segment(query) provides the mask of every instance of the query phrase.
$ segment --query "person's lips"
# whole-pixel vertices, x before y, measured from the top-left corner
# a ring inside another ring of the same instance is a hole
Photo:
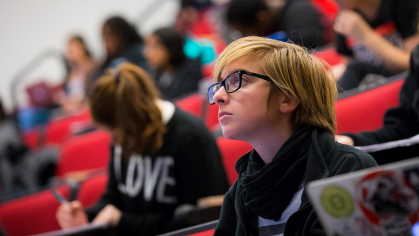
[[[224,116],[228,115],[232,115],[233,114],[224,111],[220,111],[222,112],[219,112],[218,117],[219,119]]]

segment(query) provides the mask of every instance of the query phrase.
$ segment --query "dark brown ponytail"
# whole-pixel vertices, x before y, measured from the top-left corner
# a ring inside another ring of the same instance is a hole
[[[141,154],[146,149],[149,151],[157,151],[163,144],[163,135],[165,132],[165,127],[162,121],[162,116],[160,111],[156,104],[159,94],[152,80],[144,70],[130,63],[125,63],[120,66],[115,74],[109,74],[104,76],[98,80],[92,93],[90,103],[90,108],[92,116],[95,122],[109,127],[118,129],[121,134],[121,144],[123,152],[123,156],[127,158],[132,154]]]

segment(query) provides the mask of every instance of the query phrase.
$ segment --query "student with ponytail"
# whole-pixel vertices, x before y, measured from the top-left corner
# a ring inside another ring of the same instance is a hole
[[[109,168],[109,182],[106,192],[100,201],[91,209],[84,211],[80,203],[76,201],[60,206],[56,216],[62,228],[68,228],[76,226],[92,221],[98,223],[107,223],[115,227],[118,235],[155,235],[188,226],[181,214],[182,210],[192,205],[196,205],[197,199],[213,195],[224,194],[228,189],[228,183],[223,168],[220,155],[214,139],[201,121],[175,107],[172,103],[160,99],[158,92],[153,82],[144,70],[132,64],[127,63],[119,66],[118,70],[104,76],[98,80],[92,93],[90,101],[91,115],[97,125],[111,133],[113,137],[112,155]]]

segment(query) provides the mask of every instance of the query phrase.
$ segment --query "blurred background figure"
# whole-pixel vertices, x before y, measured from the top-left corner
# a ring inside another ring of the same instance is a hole
[[[153,32],[145,41],[144,55],[150,68],[154,69],[154,76],[157,86],[165,99],[172,99],[177,97],[198,90],[198,83],[202,77],[201,70],[200,58],[194,59],[190,59],[186,57],[183,50],[185,41],[182,35],[173,28],[162,28]]]
[[[232,0],[229,4],[226,14],[226,20],[231,29],[236,30],[243,36],[266,36],[283,41],[290,40],[296,44],[309,48],[314,48],[326,43],[325,28],[321,23],[321,16],[315,8],[309,1],[303,0],[282,0],[272,1],[272,5],[262,0]]]
[[[197,22],[201,14],[201,12],[200,11],[211,6],[212,4],[211,0],[180,0],[180,8],[179,12],[178,12],[174,22],[174,26],[177,31],[185,33],[186,32],[191,29],[192,25]]]
[[[410,53],[419,42],[419,35],[417,32],[417,23],[419,0],[405,0],[401,1],[391,0],[335,0],[339,5],[340,11],[335,22],[334,28],[338,35],[337,40],[337,52],[347,57],[346,61],[343,66],[338,67],[334,69],[335,78],[338,79],[338,84],[341,90],[347,90],[358,87],[358,86],[368,73],[388,77],[407,70],[409,66],[409,61]]]
[[[143,46],[143,41],[142,39],[133,26],[129,24],[126,20],[119,16],[115,16],[110,18],[106,20],[102,28],[102,33],[103,41],[105,46],[107,58],[101,67],[103,73],[104,69],[109,68],[113,68],[117,67],[120,63],[125,62],[130,62],[146,70],[148,70],[145,60],[142,54]]]
[[[392,108],[387,111],[384,117],[384,126],[376,131],[356,133],[346,133],[342,135],[335,135],[336,141],[353,146],[364,146],[410,138],[411,137],[419,134],[419,53],[419,45],[411,52],[410,65],[410,72],[407,76],[399,95],[400,101],[400,106]]]
[[[66,114],[72,113],[80,109],[85,106],[86,97],[89,95],[95,81],[94,79],[98,72],[98,67],[87,46],[84,40],[81,36],[72,36],[69,40],[67,46],[66,60],[67,64],[67,74],[63,86],[63,90],[60,94],[59,102]]]
[[[26,191],[32,191],[38,187],[45,185],[50,181],[54,171],[55,164],[58,158],[58,150],[54,147],[42,148],[31,152],[26,144],[22,140],[22,134],[15,121],[7,116],[6,115],[1,98],[0,101],[0,203],[3,198],[8,198],[16,194],[21,194]]]
[[[94,120],[97,125],[112,134],[114,145],[109,167],[109,180],[107,190],[99,202],[92,208],[85,212],[80,202],[76,201],[59,206],[57,213],[57,220],[63,229],[81,225],[93,220],[94,223],[107,223],[111,226],[116,227],[117,235],[155,235],[188,226],[188,222],[182,209],[193,207],[199,198],[226,193],[228,185],[219,150],[213,137],[201,121],[195,117],[175,107],[173,103],[159,99],[157,90],[152,80],[144,70],[130,63],[124,63],[118,68],[118,72],[107,74],[98,80],[91,95],[90,108]]]
[[[26,152],[29,149],[20,141],[20,134],[17,125],[11,120],[7,118],[4,110],[2,101],[0,99],[0,160],[1,188],[0,195],[4,195],[14,193],[21,190],[25,188],[24,183],[15,183],[17,182],[15,177],[16,173],[14,173],[13,166],[16,163],[18,163],[22,153]],[[21,150],[20,152],[17,150]]]

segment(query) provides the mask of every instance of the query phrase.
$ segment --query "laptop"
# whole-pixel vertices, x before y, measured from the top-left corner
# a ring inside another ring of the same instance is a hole
[[[380,236],[404,236],[419,235],[418,225],[414,225],[419,221],[419,157],[368,169],[310,182],[307,187],[307,192],[316,213],[325,231],[328,236],[347,236],[363,235]]]

